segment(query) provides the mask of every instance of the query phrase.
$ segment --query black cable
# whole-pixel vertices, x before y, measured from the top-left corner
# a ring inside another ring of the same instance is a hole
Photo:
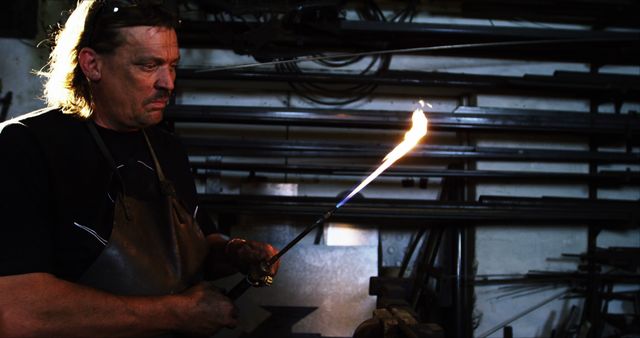
[[[363,57],[365,56],[356,56],[352,57],[348,57],[331,59],[320,60],[316,60],[313,62],[329,67],[336,67],[334,68],[344,67],[358,62],[365,58]]]
[[[378,84],[328,84],[309,82],[298,82],[288,81],[290,88],[298,95],[304,99],[322,105],[344,105],[361,100],[369,96],[378,88]],[[244,16],[232,13],[230,8],[222,8],[214,14],[217,21],[224,22],[240,20],[250,28],[254,29],[265,23],[274,20],[285,20],[275,13],[263,12],[255,12],[250,14],[255,22],[247,22]],[[392,55],[374,55],[364,69],[358,71],[358,75],[370,75],[379,74],[389,69]],[[363,1],[364,6],[356,10],[361,19],[369,21],[387,21],[386,17],[374,0]],[[314,61],[318,65],[333,69],[342,68],[353,65],[364,60],[366,56],[351,56],[342,58],[318,60]],[[276,64],[275,70],[280,73],[305,74],[296,62],[287,62],[280,64]],[[418,0],[410,0],[407,6],[398,13],[398,20],[404,21],[409,16],[415,14],[415,6]]]
[[[418,0],[408,0],[406,6],[402,9],[395,13],[392,18],[387,21],[394,22],[412,22],[414,18],[417,13],[417,6],[419,2]]]
[[[358,101],[370,95],[378,86],[374,84],[360,84],[347,87],[342,86],[338,87],[327,87],[317,83],[304,83],[306,82],[297,83],[289,82],[290,87],[300,96],[310,101],[325,105],[342,105]],[[297,65],[292,63],[276,65],[276,71],[298,74],[303,73]],[[375,62],[374,62],[361,73],[363,74],[370,69]],[[327,100],[328,97],[333,100]]]
[[[375,86],[368,91],[357,96],[350,98],[342,100],[327,101],[326,99],[322,99],[316,98],[306,94],[304,91],[297,90],[296,93],[302,97],[312,102],[324,105],[338,106],[345,105],[362,100],[371,94],[375,90]],[[294,89],[295,89],[295,84],[290,83]]]
[[[377,84],[359,84],[347,86],[327,86],[322,84],[305,82],[297,83],[289,82],[290,87],[300,96],[312,102],[325,105],[342,105],[352,103],[364,99],[377,89]],[[380,64],[374,74],[378,74],[388,68],[390,63],[391,58],[388,54],[383,56],[373,56],[367,67],[359,72],[360,75],[366,75],[378,63]],[[277,71],[298,74],[303,74],[303,72],[296,63],[288,63],[276,68]],[[340,68],[331,64],[330,68]],[[351,63],[349,61],[343,64]]]
[[[320,104],[327,105],[342,105],[358,101],[369,95],[376,89],[376,85],[358,85],[347,88],[342,87],[336,88],[325,87],[315,83],[296,83],[289,81],[288,83],[295,93],[307,100]],[[298,74],[302,74],[302,71],[293,63],[276,65],[276,71]]]

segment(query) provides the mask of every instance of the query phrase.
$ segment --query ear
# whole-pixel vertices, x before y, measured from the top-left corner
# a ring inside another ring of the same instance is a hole
[[[101,67],[100,56],[96,51],[91,48],[85,47],[80,50],[78,57],[78,61],[81,68],[85,76],[91,81],[96,82],[101,79]]]

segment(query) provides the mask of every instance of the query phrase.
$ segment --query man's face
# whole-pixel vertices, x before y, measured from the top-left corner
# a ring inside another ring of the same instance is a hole
[[[125,42],[111,53],[99,55],[100,73],[100,79],[93,84],[94,117],[97,124],[107,128],[122,131],[135,130],[159,123],[162,119],[164,109],[174,88],[175,68],[179,59],[179,52],[176,33],[173,29],[161,27],[138,26],[119,29]]]

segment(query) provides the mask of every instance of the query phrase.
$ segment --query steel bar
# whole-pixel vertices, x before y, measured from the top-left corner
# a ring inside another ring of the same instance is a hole
[[[583,310],[581,318],[582,322],[587,322],[591,324],[591,328],[589,331],[589,337],[594,338],[601,336],[602,324],[601,311],[603,303],[600,293],[605,285],[599,271],[599,266],[593,258],[586,262],[587,267],[586,276],[585,304]],[[597,246],[597,239],[602,229],[598,224],[589,224],[587,236],[587,253],[591,258],[596,254]]]
[[[592,200],[583,198],[553,197],[546,197],[546,196],[538,198],[534,197],[519,197],[497,196],[480,196],[478,200],[480,204],[511,206],[533,206],[531,207],[550,205],[555,205],[559,207],[574,207],[580,205],[586,208],[597,207],[606,208],[616,208],[625,206],[632,206],[635,202],[637,206],[637,201],[610,200],[606,199],[596,199]]]
[[[570,329],[574,326],[577,320],[578,316],[578,308],[576,305],[572,305],[569,314],[561,321],[557,325],[556,334],[555,336],[559,338],[566,338],[570,337],[569,334]]]
[[[444,227],[432,227],[426,237],[426,238],[421,247],[419,255],[416,259],[415,267],[415,271],[410,291],[409,302],[415,310],[423,292],[426,284],[430,275],[430,271],[434,268],[435,261],[437,257],[444,232]]]
[[[631,81],[611,81],[609,77],[600,77],[593,75],[595,80],[587,83],[571,78],[560,76],[544,76],[540,75],[510,76],[466,74],[435,72],[402,71],[394,70],[386,71],[382,74],[372,75],[333,73],[314,71],[299,73],[286,73],[271,71],[254,70],[248,71],[223,71],[204,73],[197,69],[178,69],[178,76],[182,81],[189,80],[226,81],[249,81],[270,84],[274,82],[308,82],[330,84],[374,84],[384,86],[417,87],[423,90],[444,89],[450,91],[450,95],[459,96],[462,92],[493,93],[520,95],[524,94],[555,97],[586,98],[595,99],[604,102],[622,101],[640,102],[640,85],[635,77],[625,75],[624,79],[635,79]],[[183,87],[189,84],[183,82]]]
[[[460,106],[452,112],[428,112],[430,130],[454,131],[509,132],[534,132],[607,136],[621,139],[640,138],[640,117],[635,114],[599,114],[593,115],[585,113],[526,109],[514,109]],[[396,111],[328,109],[320,109],[244,107],[188,105],[174,105],[166,108],[165,119],[175,122],[193,122],[304,126],[316,127],[355,128],[405,129],[407,125],[406,113]]]
[[[570,284],[570,283],[575,280],[569,277],[561,276],[538,277],[532,276],[524,275],[520,277],[509,277],[491,278],[480,276],[476,277],[475,281],[472,283],[476,286],[498,285],[502,285],[506,284],[508,285],[521,284],[534,284],[536,288],[542,285]]]
[[[640,248],[636,247],[614,247],[604,248],[596,247],[595,253],[573,254],[562,254],[563,257],[571,257],[582,260],[580,261],[594,262],[600,265],[605,265],[628,271],[636,271],[640,266]]]
[[[404,254],[398,274],[398,278],[403,278],[406,271],[417,246],[422,238],[426,231],[426,228],[421,228],[413,235],[409,245],[406,249]]]
[[[340,20],[332,23],[316,23],[312,22],[289,25],[290,31],[296,33],[296,28],[314,27],[317,31],[298,33],[310,37],[308,47],[314,49],[313,38],[332,31],[334,39],[325,36],[323,47],[330,47],[341,46],[341,38],[350,41],[358,35],[362,38],[369,36],[374,38],[369,41],[360,41],[348,49],[352,50],[357,47],[376,45],[383,41],[391,46],[408,48],[421,40],[422,44],[444,41],[449,41],[448,45],[466,43],[499,42],[519,40],[532,41],[544,40],[542,44],[560,40],[565,43],[569,39],[576,43],[598,40],[611,40],[616,41],[637,38],[633,31],[602,31],[583,29],[565,29],[555,28],[472,25],[456,24],[393,22],[358,20]],[[203,21],[184,19],[178,32],[179,37],[195,37],[211,36],[210,29],[219,29],[218,34],[226,32],[241,34],[259,26],[258,21],[252,28],[250,24],[236,21],[227,22]],[[288,43],[296,40],[296,36],[283,34],[279,36],[272,36],[275,45],[279,42]],[[224,42],[220,39],[202,42],[214,43],[219,41],[221,46]],[[197,40],[188,40],[183,42],[187,45]],[[402,33],[404,37],[397,36]]]
[[[490,277],[481,275],[476,277],[473,284],[477,286],[513,284],[556,284],[561,283],[570,285],[574,285],[580,282],[588,282],[591,277],[587,272],[575,271],[571,272],[559,271],[532,271],[526,274],[518,276],[507,275],[503,277],[493,276]],[[640,274],[636,273],[599,273],[595,273],[603,283],[612,283],[634,285],[640,284]]]
[[[453,294],[453,309],[455,321],[454,336],[459,337],[473,337],[473,324],[472,313],[474,305],[474,289],[473,285],[470,281],[473,275],[473,263],[475,259],[475,235],[474,228],[461,225],[457,225],[453,232],[452,240],[454,245],[453,256],[453,264],[455,275]]]
[[[557,289],[559,283],[554,283],[546,284],[537,284],[531,285],[526,287],[520,286],[520,288],[514,291],[510,291],[506,293],[499,296],[495,297],[495,299],[500,299],[508,297],[512,299],[523,297],[525,297],[542,292],[550,290]]]
[[[426,8],[432,13],[442,15],[453,15],[470,18],[476,18],[512,20],[535,22],[549,22],[572,23],[602,27],[607,26],[621,26],[636,27],[640,26],[635,13],[640,13],[640,4],[632,0],[614,0],[610,1],[586,0],[559,1],[555,0],[521,0],[516,2],[507,0],[459,0],[455,1],[443,0],[430,1]]]
[[[220,155],[272,157],[288,156],[322,158],[373,158],[378,159],[384,155],[384,149],[393,148],[388,144],[363,144],[351,143],[347,144],[322,142],[257,140],[239,140],[187,137],[181,137],[183,143],[190,149],[190,153],[194,155]],[[412,158],[446,159],[461,160],[496,160],[566,162],[626,163],[635,164],[640,163],[640,153],[628,153],[609,151],[582,151],[543,149],[528,149],[463,146],[433,145],[422,145],[415,148],[407,157]]]
[[[609,227],[622,227],[637,226],[640,219],[640,211],[637,207],[637,202],[609,202],[593,201],[560,203],[556,200],[537,203],[523,203],[514,198],[514,203],[447,202],[439,201],[393,199],[366,199],[353,199],[349,208],[339,210],[333,217],[337,221],[365,222],[369,224],[399,226],[404,224],[412,226],[423,226],[439,222],[448,223],[465,220],[468,225],[499,224],[562,224],[583,226],[590,221],[604,223]],[[201,194],[200,199],[203,207],[217,213],[233,213],[245,215],[271,215],[307,219],[323,213],[335,205],[335,198],[268,196],[228,195]]]
[[[601,185],[640,185],[640,172],[620,171],[603,171],[595,175],[591,174],[544,172],[505,171],[483,170],[428,169],[422,169],[394,166],[380,176],[392,177],[433,178],[463,178],[475,181],[525,181],[544,182],[555,181],[577,183],[596,182]],[[216,174],[220,171],[253,172],[257,175],[263,173],[307,174],[313,175],[355,176],[360,177],[366,175],[369,166],[343,164],[338,166],[331,166],[316,164],[307,164],[303,165],[293,164],[267,164],[263,161],[247,162],[223,162],[219,161],[205,162],[193,160],[190,165],[195,171],[194,175],[201,177],[207,177],[211,174]]]
[[[189,47],[211,47],[232,49],[238,53],[254,55],[262,59],[316,54],[325,51],[343,52],[347,51],[355,54],[378,55],[388,51],[407,53],[429,52],[445,55],[489,57],[500,58],[574,61],[610,64],[634,64],[639,52],[637,35],[632,32],[610,31],[599,31],[583,29],[564,29],[509,27],[423,23],[401,23],[345,20],[329,23],[302,22],[297,24],[269,21],[269,25],[257,23],[197,21],[184,19],[178,33],[182,45]]]

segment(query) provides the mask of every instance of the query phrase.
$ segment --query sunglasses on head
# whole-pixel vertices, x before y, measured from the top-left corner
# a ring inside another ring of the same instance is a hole
[[[91,31],[88,32],[88,46],[93,46],[96,31],[104,22],[117,22],[129,16],[124,12],[138,12],[143,14],[148,10],[157,7],[163,7],[165,0],[95,0],[94,9],[92,10],[93,14],[88,19],[86,27]]]
[[[98,0],[99,4],[102,7],[97,11],[105,10],[109,13],[116,13],[123,9],[138,7],[143,6],[159,6],[164,4],[164,0]]]

